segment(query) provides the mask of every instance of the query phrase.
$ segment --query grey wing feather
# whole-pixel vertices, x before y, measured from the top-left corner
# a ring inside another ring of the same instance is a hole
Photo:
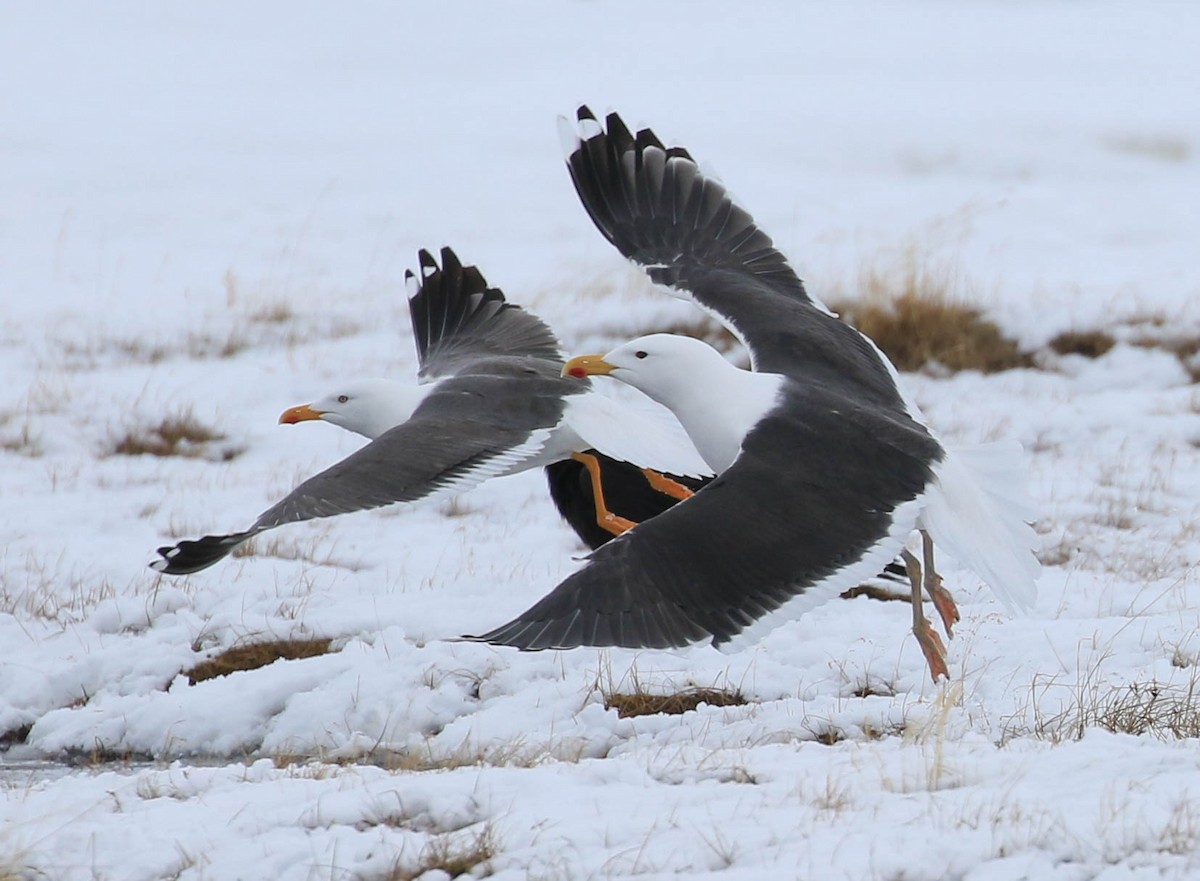
[[[408,285],[417,289],[408,302],[420,364],[419,377],[428,379],[455,374],[473,359],[483,356],[509,355],[532,356],[562,363],[561,345],[551,329],[536,316],[514,304],[507,303],[501,290],[488,287],[485,279],[475,266],[464,267],[450,247],[441,250],[441,267],[428,251],[419,251],[420,277],[411,272],[405,274]]]

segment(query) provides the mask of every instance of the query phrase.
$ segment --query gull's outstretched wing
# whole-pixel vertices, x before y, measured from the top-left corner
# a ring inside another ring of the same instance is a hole
[[[643,268],[652,280],[689,299],[721,321],[747,346],[755,370],[808,377],[811,381],[842,388],[857,397],[867,396],[886,404],[901,403],[892,368],[868,339],[841,321],[808,292],[784,256],[746,210],[737,204],[723,184],[702,172],[686,149],[666,146],[647,128],[633,135],[617,114],[609,114],[603,127],[586,106],[578,110],[577,128],[564,133],[568,168],[582,204],[601,233],[626,257]]]
[[[731,640],[763,616],[784,606],[790,617],[875,575],[893,559],[917,519],[918,501],[932,477],[930,462],[937,462],[941,448],[918,427],[838,403],[835,410],[821,393],[794,402],[797,409],[769,416],[751,431],[735,464],[698,493],[595,551],[586,565],[516,619],[474,639],[526,649],[568,648],[583,645],[646,647],[678,646],[710,637],[716,645]],[[812,467],[796,468],[797,461],[808,462]]]
[[[500,355],[537,357],[562,364],[561,346],[552,330],[538,317],[507,301],[499,289],[489,287],[479,270],[473,266],[463,267],[453,250],[442,248],[440,268],[429,251],[419,251],[419,277],[411,271],[406,273],[406,283],[410,290],[409,307],[419,359],[419,379],[430,380],[455,374],[476,359]]]
[[[257,534],[291,522],[336,515],[421,499],[440,492],[466,489],[495,476],[518,470],[521,463],[541,452],[554,427],[563,419],[565,383],[551,366],[535,359],[507,359],[493,366],[494,372],[508,367],[509,374],[455,377],[443,381],[422,403],[412,417],[338,463],[300,484],[285,498],[261,514],[249,529],[229,534],[209,536],[158,549],[162,558],[151,563],[152,567],[168,574],[184,574],[208,567]]]

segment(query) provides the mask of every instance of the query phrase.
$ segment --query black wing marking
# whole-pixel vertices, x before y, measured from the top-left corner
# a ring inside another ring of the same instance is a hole
[[[419,286],[408,302],[420,364],[419,376],[424,379],[451,375],[475,357],[500,355],[531,356],[554,361],[562,361],[560,343],[550,328],[536,316],[507,301],[499,289],[489,287],[479,270],[473,266],[464,267],[449,247],[441,249],[441,267],[427,250],[419,251],[420,277],[407,271],[406,280],[410,287]]]
[[[807,294],[802,282],[749,213],[734,202],[724,185],[703,173],[687,151],[679,147],[665,148],[651,130],[643,129],[633,136],[617,114],[609,114],[603,128],[586,106],[578,110],[581,140],[566,160],[580,200],[599,230],[622,254],[641,266],[654,281],[689,293],[697,304],[714,313],[747,344],[755,370],[800,377],[902,410],[906,409],[889,368],[875,346]]]
[[[593,645],[640,647],[680,646],[710,636],[716,644],[726,641],[757,619],[875,549],[890,532],[894,508],[922,493],[942,452],[936,442],[915,425],[843,404],[821,408],[811,398],[802,420],[777,410],[748,434],[742,453],[727,471],[694,496],[595,551],[586,566],[513,621],[473,639],[533,650]],[[797,470],[797,459],[810,466]]]

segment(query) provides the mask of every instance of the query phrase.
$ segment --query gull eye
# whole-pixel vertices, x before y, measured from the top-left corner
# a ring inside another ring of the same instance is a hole
[[[342,394],[337,397],[337,402],[343,404],[349,402],[349,396]]]
[[[638,360],[644,359],[648,356],[646,351],[639,350],[634,353],[635,358],[640,359]]]

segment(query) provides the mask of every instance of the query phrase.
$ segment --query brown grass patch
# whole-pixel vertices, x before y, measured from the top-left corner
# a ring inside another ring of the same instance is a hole
[[[1004,336],[998,327],[977,309],[936,294],[928,294],[913,290],[894,297],[872,297],[863,302],[841,303],[831,307],[876,344],[901,371],[914,371],[930,365],[938,365],[950,371],[973,370],[988,373],[1033,365],[1031,355],[1021,351],[1016,342]]]
[[[150,455],[163,457],[176,456],[192,458],[213,455],[209,444],[226,439],[224,435],[197,420],[189,409],[166,417],[159,424],[143,428],[128,428],[124,435],[116,440],[109,451],[111,455]],[[227,462],[240,454],[241,450],[233,446],[220,451],[216,457]]]
[[[697,709],[702,704],[719,707],[744,705],[748,702],[738,690],[696,687],[672,694],[660,695],[640,691],[630,694],[611,693],[604,696],[606,709],[616,709],[619,718],[658,714],[680,714]]]
[[[0,733],[0,750],[16,745],[24,743],[32,729],[32,724],[26,724]]]
[[[1111,350],[1117,341],[1112,335],[1102,330],[1091,330],[1087,331],[1066,331],[1059,334],[1049,341],[1048,345],[1051,350],[1061,355],[1076,354],[1093,359],[1101,357]]]
[[[1016,342],[1004,336],[996,324],[984,317],[980,309],[967,305],[962,294],[966,286],[951,268],[935,268],[911,247],[891,269],[868,268],[860,274],[856,297],[829,301],[830,308],[875,342],[901,371],[914,371],[932,364],[953,372],[971,369],[987,373],[1032,365],[1031,354],[1021,351]]]
[[[198,664],[187,672],[189,684],[193,685],[206,680],[227,675],[238,671],[258,669],[280,660],[295,660],[317,656],[329,653],[331,640],[327,638],[313,638],[269,641],[231,647],[216,656]]]

